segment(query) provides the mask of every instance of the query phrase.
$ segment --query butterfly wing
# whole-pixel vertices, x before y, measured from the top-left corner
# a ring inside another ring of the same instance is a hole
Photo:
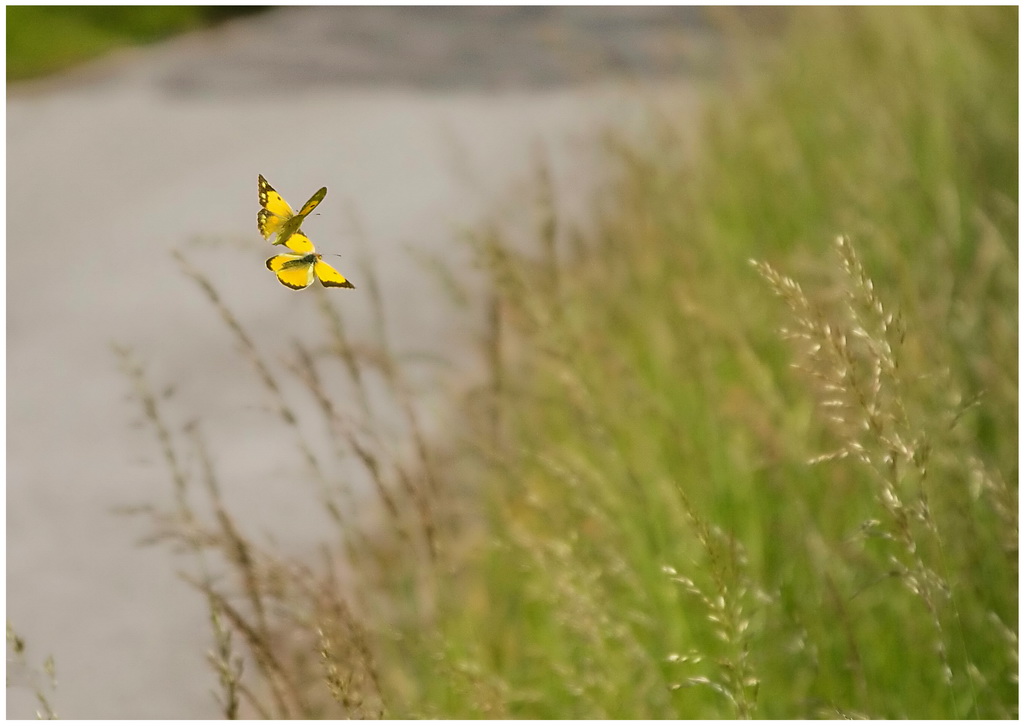
[[[258,188],[259,202],[262,208],[258,213],[258,228],[263,237],[267,240],[288,221],[295,217],[295,212],[277,191],[264,178],[260,173],[258,180]]]
[[[303,232],[295,232],[288,237],[284,242],[286,246],[295,253],[301,255],[306,255],[315,251],[314,245],[308,237]]]
[[[355,288],[355,286],[333,267],[318,257],[313,267],[316,277],[320,280],[321,284],[326,287],[334,287]]]
[[[316,259],[315,255],[280,254],[269,258],[266,262],[267,267],[276,274],[281,283],[289,288],[298,290],[307,288],[314,281],[314,263]]]
[[[326,187],[323,187],[307,201],[300,212],[282,223],[277,230],[277,237],[273,243],[276,245],[285,244],[291,246],[288,243],[294,234],[299,233],[301,224],[305,221],[306,216],[314,209],[316,208],[326,195],[327,191]]]
[[[305,217],[309,214],[320,204],[327,194],[327,187],[322,187],[304,204],[297,216]]]

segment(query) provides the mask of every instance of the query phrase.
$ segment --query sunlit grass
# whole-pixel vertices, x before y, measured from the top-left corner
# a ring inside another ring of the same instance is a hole
[[[508,345],[493,406],[507,435],[485,454],[490,534],[466,564],[476,601],[455,587],[441,626],[447,650],[497,693],[507,715],[543,717],[790,717],[855,714],[883,717],[1005,717],[1016,712],[1016,514],[1017,366],[1015,10],[908,10],[797,12],[797,26],[780,66],[753,95],[721,102],[710,115],[692,160],[669,128],[658,128],[650,148],[621,147],[613,154],[623,173],[606,200],[601,231],[579,259],[565,245],[552,256],[540,223],[534,260],[502,252],[500,240],[481,243],[498,284]],[[803,303],[776,307],[769,292],[789,289],[769,266],[761,286],[747,258],[768,262],[804,279]],[[460,715],[487,715],[458,698],[455,684],[441,678],[411,697],[457,701]],[[842,232],[853,238],[836,254],[831,243]]]
[[[139,398],[161,441],[179,493],[172,511],[148,510],[160,532],[196,555],[195,585],[211,603],[215,663],[225,715],[572,718],[1016,717],[1017,711],[1017,8],[800,10],[780,59],[748,89],[726,88],[700,129],[681,128],[691,119],[653,121],[648,146],[610,139],[608,159],[614,178],[596,209],[592,234],[567,227],[550,197],[537,209],[536,253],[514,253],[498,230],[471,239],[492,280],[491,333],[482,341],[492,373],[464,408],[471,412],[459,445],[428,441],[387,340],[352,346],[337,301],[320,297],[330,354],[300,351],[290,371],[267,362],[209,281],[187,269],[254,367],[287,439],[299,442],[297,424],[324,426],[343,455],[358,460],[376,489],[374,499],[356,499],[331,477],[335,456],[301,452],[340,534],[317,562],[293,562],[251,538],[220,502],[217,470],[197,430],[180,442],[139,367],[124,357]],[[398,461],[367,407],[334,401],[328,370],[363,392],[367,374],[384,377],[407,421],[416,456]],[[296,411],[279,394],[277,379],[296,374],[318,405]],[[183,449],[203,463],[196,483],[182,472]],[[206,576],[213,561],[235,573],[234,583]],[[234,653],[243,647],[253,665],[238,672]]]

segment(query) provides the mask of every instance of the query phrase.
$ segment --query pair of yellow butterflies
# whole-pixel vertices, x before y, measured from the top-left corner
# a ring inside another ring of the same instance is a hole
[[[259,232],[268,240],[276,233],[275,245],[284,245],[292,252],[275,255],[267,260],[266,266],[276,274],[280,282],[289,288],[298,290],[308,288],[317,278],[324,287],[338,287],[355,288],[352,284],[332,266],[322,260],[322,254],[316,252],[313,243],[300,229],[304,220],[323,200],[327,192],[326,186],[319,189],[296,213],[277,191],[270,186],[263,176],[259,174],[258,183],[259,200],[261,207],[257,219]]]

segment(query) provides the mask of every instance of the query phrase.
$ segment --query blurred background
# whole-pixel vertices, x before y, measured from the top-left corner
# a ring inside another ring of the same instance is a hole
[[[7,507],[8,718],[54,713],[69,718],[336,717],[446,718],[1009,717],[1016,716],[1017,556],[1017,9],[740,10],[717,8],[7,7],[8,370]],[[323,185],[329,194],[301,228],[357,289],[285,289],[264,266],[273,249],[255,229],[259,173],[296,209]],[[45,265],[25,259],[33,244],[52,255]]]
[[[246,504],[242,516],[301,550],[329,525],[308,498],[296,496],[291,452],[273,455],[277,434],[245,425],[263,407],[223,326],[169,254],[176,248],[215,285],[267,356],[281,356],[316,328],[314,297],[279,286],[263,262],[274,251],[256,232],[256,176],[261,173],[296,209],[321,185],[329,196],[304,229],[360,292],[335,291],[358,337],[370,336],[373,318],[360,265],[374,269],[398,347],[440,357],[463,345],[459,376],[472,376],[471,324],[483,314],[459,315],[421,257],[437,257],[461,277],[472,271],[458,230],[497,210],[538,160],[549,160],[563,193],[578,207],[595,181],[584,146],[607,125],[636,122],[650,80],[690,81],[713,70],[716,43],[707,18],[698,8],[397,8],[9,7],[8,12],[8,236],[10,248],[9,375],[8,618],[38,653],[53,654],[59,668],[59,713],[76,718],[199,717],[215,713],[204,655],[209,639],[203,602],[178,581],[168,553],[133,547],[145,529],[111,509],[158,499],[169,492],[166,473],[110,345],[131,346],[161,384],[178,387],[169,404],[190,417],[201,411],[212,434],[218,467],[246,473],[226,495]],[[18,275],[17,239],[46,247],[54,257],[45,274]],[[9,691],[10,716],[31,716],[34,699],[25,688]]]

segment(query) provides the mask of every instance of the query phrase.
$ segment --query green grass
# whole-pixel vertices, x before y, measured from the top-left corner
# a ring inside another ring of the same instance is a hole
[[[233,12],[245,12],[247,8],[232,9],[190,6],[144,6],[138,7],[116,6],[89,7],[83,6],[7,6],[7,81],[21,80],[47,75],[101,55],[116,48],[153,42],[171,35],[202,27]]]
[[[615,173],[587,233],[563,225],[540,174],[535,254],[514,253],[496,230],[472,236],[493,284],[490,380],[467,405],[476,417],[462,446],[433,447],[423,440],[402,369],[385,340],[353,347],[330,297],[321,295],[329,357],[302,353],[295,368],[320,413],[303,425],[325,425],[343,453],[361,461],[381,491],[379,506],[357,508],[330,484],[331,458],[303,451],[345,542],[324,547],[334,564],[290,562],[247,538],[221,505],[212,466],[203,477],[215,517],[200,525],[180,445],[139,369],[130,370],[176,479],[177,509],[156,517],[164,532],[195,550],[203,566],[193,581],[210,601],[225,711],[284,716],[595,718],[1016,717],[1017,711],[1018,552],[1017,493],[1017,8],[798,9],[781,55],[771,65],[752,53],[757,82],[725,87],[696,132],[686,119],[652,119],[648,145],[609,140],[608,163]],[[361,390],[370,376],[386,379],[418,445],[414,464],[395,464],[367,409],[356,436],[352,403],[328,395],[330,366]],[[297,434],[299,413],[281,396],[272,370],[209,283],[190,271],[256,365],[286,433]],[[212,548],[238,575],[234,588],[205,577]],[[233,648],[249,651],[256,665],[239,676]],[[188,445],[207,461],[200,437]]]

